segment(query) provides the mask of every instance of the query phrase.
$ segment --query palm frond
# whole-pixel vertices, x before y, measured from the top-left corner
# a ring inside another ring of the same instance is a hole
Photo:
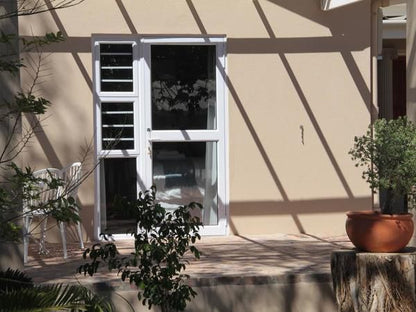
[[[34,312],[41,311],[68,311],[107,312],[113,311],[113,306],[107,299],[97,295],[84,286],[78,285],[47,284],[23,288],[6,288],[9,290],[0,293],[0,312],[7,311],[23,312],[28,311]]]
[[[5,271],[0,271],[0,293],[5,293],[24,288],[30,288],[34,286],[32,279],[25,273],[18,270],[13,270],[9,268]]]

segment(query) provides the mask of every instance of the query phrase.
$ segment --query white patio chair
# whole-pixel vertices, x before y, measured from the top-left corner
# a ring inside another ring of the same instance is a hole
[[[65,183],[64,191],[63,193],[66,198],[71,197],[75,200],[77,195],[80,182],[81,178],[82,168],[82,164],[79,162],[75,162],[70,165],[66,167],[61,170],[61,176]],[[81,225],[79,221],[77,223],[77,228],[80,244],[81,249],[84,249],[84,245],[83,241]],[[61,236],[65,238],[65,225],[61,222],[60,226],[61,232]],[[66,252],[66,240],[65,243],[65,247],[64,252]]]
[[[44,209],[40,208],[36,209],[36,207],[41,207],[42,204],[52,200],[57,199],[62,195],[63,187],[59,186],[55,189],[50,189],[47,183],[41,181],[35,185],[28,185],[26,191],[30,192],[32,196],[37,197],[23,203],[23,228],[24,234],[23,238],[24,248],[24,263],[27,263],[28,257],[28,249],[31,230],[30,228],[34,217],[38,217],[40,219],[41,231],[41,236],[39,246],[39,252],[44,254],[48,252],[45,246],[47,219],[48,216]],[[54,168],[49,168],[40,170],[34,172],[33,175],[36,178],[50,181],[61,178],[61,170]],[[64,242],[64,237],[62,237],[62,238]]]

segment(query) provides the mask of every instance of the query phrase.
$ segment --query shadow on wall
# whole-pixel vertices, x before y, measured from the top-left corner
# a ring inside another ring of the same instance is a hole
[[[54,70],[46,58],[41,65],[43,75],[39,84],[38,88],[46,98],[52,101],[52,106],[48,111],[45,118],[46,120],[39,125],[35,135],[37,141],[43,152],[43,157],[39,156],[39,153],[34,152],[26,159],[32,162],[38,157],[38,163],[47,163],[49,167],[62,168],[67,162],[79,161],[84,158],[91,156],[92,149],[87,141],[92,141],[94,138],[84,138],[85,143],[74,147],[71,142],[73,138],[69,137],[70,140],[60,140],[58,141],[51,139],[51,133],[48,133],[47,119],[54,119],[53,123],[61,125],[60,131],[71,131],[71,128],[68,129],[68,119],[84,122],[87,129],[92,126],[92,121],[85,117],[88,116],[84,111],[77,109],[72,105],[72,99],[67,99],[62,96],[56,100],[57,95],[61,86],[48,85],[49,81],[53,80]],[[51,15],[57,27],[62,33],[65,39],[65,42],[60,42],[42,47],[42,55],[47,55],[50,51],[54,53],[59,52],[61,45],[74,44],[69,42],[70,37],[56,11],[52,9],[52,4],[47,1],[46,4],[50,11],[46,13]],[[76,66],[84,80],[84,87],[89,89],[92,94],[92,78],[89,76],[88,71],[83,64],[79,55],[79,49],[75,47],[70,53]],[[32,116],[25,116],[30,124],[36,123]],[[58,110],[64,106],[65,115],[59,114],[53,109]],[[44,23],[43,28],[48,29],[46,19],[40,19],[40,23]],[[32,61],[30,56],[28,56],[28,62]],[[69,111],[67,107],[73,108]],[[71,63],[66,66],[73,66]],[[92,111],[92,104],[89,110]],[[89,47],[88,52],[92,52]],[[43,35],[42,33],[37,35]]]
[[[258,134],[256,128],[245,109],[247,103],[243,103],[229,76],[224,72],[230,94],[237,106],[239,112],[242,116],[249,131],[284,201],[280,202],[230,202],[231,215],[236,216],[265,215],[291,215],[300,233],[305,232],[296,214],[306,213],[321,213],[342,212],[354,207],[354,209],[367,208],[371,202],[370,198],[359,199],[355,198],[340,166],[311,107],[302,91],[302,87],[288,61],[286,55],[296,53],[317,53],[336,52],[340,53],[351,76],[370,114],[375,110],[371,102],[371,92],[357,64],[352,55],[354,51],[362,51],[370,47],[366,36],[355,36],[362,31],[362,23],[340,23],[347,16],[353,16],[360,11],[360,19],[369,14],[371,8],[367,0],[329,12],[321,12],[318,1],[308,3],[278,0],[261,1],[253,0],[253,5],[268,34],[267,38],[227,38],[227,53],[232,54],[275,54],[284,65],[302,104],[319,138],[331,164],[342,184],[348,197],[344,199],[290,201],[275,169],[273,163]],[[271,22],[267,17],[267,12],[263,8],[266,3],[276,5],[326,27],[330,30],[331,35],[322,37],[296,37],[282,38],[275,32]],[[91,78],[79,58],[78,53],[91,53],[91,37],[71,37],[65,29],[64,25],[56,12],[51,12],[54,21],[67,38],[66,42],[45,47],[45,52],[71,54],[89,89],[93,91]],[[60,160],[53,148],[46,135],[39,135],[38,139],[50,161],[59,164]],[[198,13],[198,9],[191,0],[186,2],[201,34],[209,34],[210,30],[205,25]],[[136,34],[139,28],[130,17],[122,1],[116,0],[117,4],[132,34]],[[88,228],[91,220],[88,213],[88,220],[83,223]],[[90,207],[83,210],[93,211]]]
[[[351,210],[369,210],[372,206],[372,197],[364,197],[360,198],[324,199],[310,200],[288,201],[259,201],[253,202],[249,201],[239,202],[230,202],[230,229],[233,234],[237,235],[241,232],[235,221],[241,217],[248,217],[253,216],[253,219],[245,219],[244,224],[255,223],[257,222],[254,217],[281,216],[290,216],[298,232],[303,234],[307,233],[299,218],[300,216],[308,214],[308,215],[315,214],[315,215],[322,214],[344,213]],[[325,220],[323,216],[321,220]]]
[[[368,210],[371,203],[371,197],[364,197],[362,198],[357,198],[351,199],[347,198],[343,199],[328,199],[306,200],[292,201],[288,202],[284,201],[262,201],[252,202],[248,201],[240,202],[231,202],[230,207],[233,215],[238,216],[261,215],[271,215],[300,214],[338,213],[353,210],[361,210],[365,209]]]

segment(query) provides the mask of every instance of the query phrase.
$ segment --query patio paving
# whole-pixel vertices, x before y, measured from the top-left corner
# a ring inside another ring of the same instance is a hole
[[[330,282],[330,255],[332,251],[352,247],[346,236],[330,237],[319,237],[301,234],[292,235],[285,234],[250,236],[204,237],[196,244],[202,254],[200,260],[191,260],[185,272],[191,276],[190,282],[197,286],[213,286],[221,284],[248,284],[287,283],[307,281],[312,279],[324,282]],[[29,254],[29,260],[25,267],[25,271],[37,282],[51,282],[107,284],[120,287],[120,279],[115,271],[109,272],[104,266],[94,278],[84,276],[76,273],[76,269],[83,263],[82,254],[78,244],[68,244],[68,259],[63,259],[62,255],[61,244],[47,244],[50,254],[41,256],[37,254],[37,244],[31,243]],[[122,240],[116,243],[122,255],[132,252],[133,240]],[[92,243],[85,243],[86,247],[92,246]]]

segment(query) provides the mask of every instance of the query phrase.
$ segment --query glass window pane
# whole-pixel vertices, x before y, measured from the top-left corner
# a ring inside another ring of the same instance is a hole
[[[103,102],[101,103],[102,111],[132,111],[132,102]]]
[[[121,92],[125,92],[132,91],[133,89],[133,83],[131,82],[115,81],[117,82],[104,82],[104,80],[101,84],[101,91],[106,91]]]
[[[100,45],[100,49],[101,53],[131,53],[132,45],[130,44],[119,44],[111,43],[107,44],[101,43]]]
[[[102,123],[105,124],[111,124],[120,125],[127,124],[132,125],[133,123],[133,114],[131,113],[122,113],[123,112],[116,114],[117,113],[109,114],[111,113],[105,114],[103,114],[102,119]]]
[[[152,128],[155,130],[167,130],[208,129],[216,129],[216,55],[215,46],[211,45],[153,45],[151,48],[151,56]]]
[[[129,54],[115,54],[111,53],[107,55],[108,54],[105,54],[101,53],[100,61],[101,61],[102,70],[109,69],[105,67],[115,67],[116,70],[118,68],[116,67],[128,66],[132,66],[132,56],[129,52]]]
[[[153,143],[153,182],[157,189],[157,198],[164,208],[174,209],[179,205],[184,205],[193,201],[201,203],[204,208],[199,216],[205,225],[214,225],[218,223],[218,204],[217,181],[217,146],[216,142],[160,142],[158,143]]]
[[[128,69],[103,69],[101,72],[101,78],[106,79],[132,79],[132,71]]]
[[[131,44],[100,44],[100,62],[101,84],[101,91],[126,92],[133,91],[133,49]]]
[[[101,104],[102,124],[102,149],[106,150],[127,149],[134,149],[135,144],[134,139],[134,130],[133,103],[105,102]]]
[[[135,218],[123,205],[119,205],[120,199],[124,198],[131,201],[137,199],[137,188],[136,183],[137,179],[136,164],[136,158],[107,158],[102,160],[100,165],[101,181],[101,217],[102,230],[111,233],[116,233],[120,234],[127,233],[127,231],[136,228]]]

